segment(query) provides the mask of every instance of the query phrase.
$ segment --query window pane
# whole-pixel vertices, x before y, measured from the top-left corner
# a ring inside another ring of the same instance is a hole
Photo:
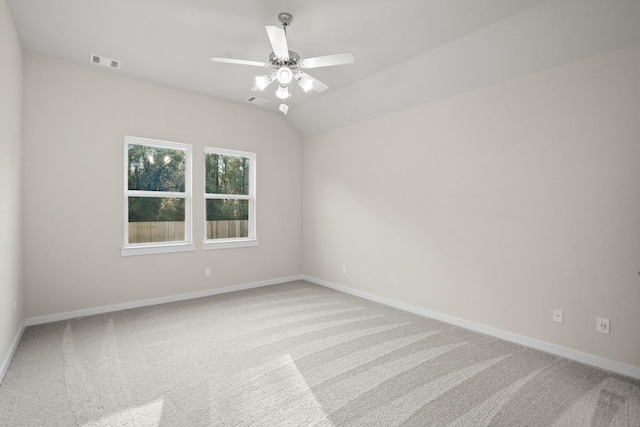
[[[249,195],[249,171],[250,159],[246,157],[232,156],[208,153],[206,153],[205,164],[206,193],[213,194],[224,194]]]
[[[154,147],[145,145],[128,144],[128,190],[161,191],[184,192],[185,188],[186,151],[178,149]]]
[[[139,243],[173,241],[181,241],[185,240],[185,199],[177,198],[135,197],[128,197],[129,209],[128,216],[129,238],[129,243]]]
[[[206,202],[206,239],[244,238],[249,236],[248,223],[249,200],[243,200],[224,199],[220,200],[208,199]]]

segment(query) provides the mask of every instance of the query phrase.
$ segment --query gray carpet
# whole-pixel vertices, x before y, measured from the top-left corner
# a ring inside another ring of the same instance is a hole
[[[304,282],[295,282],[240,292],[59,322],[27,328],[0,389],[0,425],[5,426],[300,426],[384,426],[401,425],[434,426],[640,426],[640,381],[638,381]]]

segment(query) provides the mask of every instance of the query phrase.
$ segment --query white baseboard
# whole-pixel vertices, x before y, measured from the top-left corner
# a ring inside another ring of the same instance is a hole
[[[298,280],[302,280],[302,275],[293,276],[239,285],[196,292],[157,298],[112,305],[74,311],[67,312],[56,314],[30,318],[26,319],[25,326],[31,326],[93,315],[125,310],[129,309],[149,306],[193,299],[261,287]]]
[[[25,328],[25,324],[23,323],[18,330],[14,339],[0,367],[0,384],[3,382],[4,378],[14,354],[20,341],[23,334]]]
[[[512,342],[559,356],[565,358],[638,379],[640,379],[640,368],[635,367],[566,348],[552,344],[472,322],[426,309],[350,288],[308,276],[302,276],[304,280],[342,292],[396,308],[430,318]]]

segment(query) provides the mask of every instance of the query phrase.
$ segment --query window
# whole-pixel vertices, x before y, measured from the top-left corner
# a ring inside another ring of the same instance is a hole
[[[205,152],[205,241],[202,249],[210,249],[253,246],[258,244],[256,236],[256,155],[252,153],[206,147]]]
[[[172,252],[193,251],[194,247],[192,240],[191,145],[132,137],[125,137],[125,237],[121,255],[125,256]]]

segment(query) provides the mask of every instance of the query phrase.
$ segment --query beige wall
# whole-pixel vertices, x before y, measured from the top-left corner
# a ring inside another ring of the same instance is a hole
[[[282,278],[301,274],[301,138],[280,114],[160,86],[121,76],[115,71],[90,65],[81,66],[25,53],[24,132],[24,222],[26,317],[33,317]],[[127,135],[192,144],[194,156],[194,237],[197,247],[196,252],[127,257],[120,257],[124,231],[123,184],[123,139]],[[199,248],[203,238],[203,173],[204,145],[257,153],[257,218],[258,247],[203,251]],[[211,278],[204,275],[205,267],[213,269]]]
[[[640,46],[635,46],[304,140],[303,203],[304,274],[322,280],[632,366],[640,366],[640,160]],[[595,333],[596,316],[610,318],[611,335]],[[564,309],[564,324],[552,322],[552,309]]]
[[[5,0],[0,0],[0,64],[0,377],[3,362],[22,324],[23,300],[21,255],[22,251],[21,196],[21,168],[22,86],[22,54],[18,38]],[[14,302],[16,302],[17,312],[14,312]]]

